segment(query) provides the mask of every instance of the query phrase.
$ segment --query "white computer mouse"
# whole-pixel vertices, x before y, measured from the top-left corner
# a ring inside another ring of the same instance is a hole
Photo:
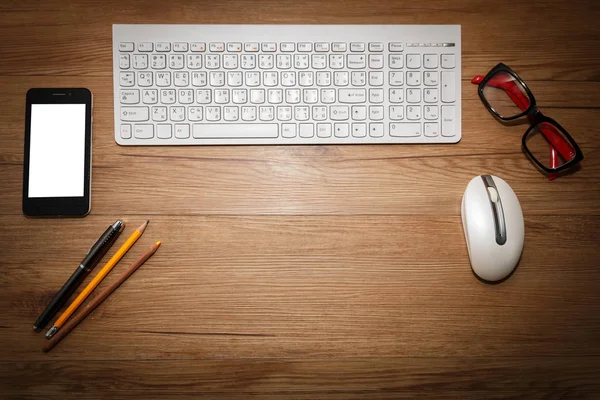
[[[520,258],[524,242],[524,221],[521,207],[518,199],[511,187],[501,178],[491,175],[480,175],[470,181],[463,196],[461,211],[463,225],[468,251],[473,272],[483,280],[493,282],[501,280],[509,276],[516,266]]]

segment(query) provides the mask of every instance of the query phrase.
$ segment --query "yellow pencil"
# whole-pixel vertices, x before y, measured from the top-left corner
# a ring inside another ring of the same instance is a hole
[[[89,295],[100,283],[142,235],[149,221],[147,221],[134,232],[97,274],[56,321],[52,327],[46,333],[45,337],[49,339],[62,327],[69,318],[85,300]]]

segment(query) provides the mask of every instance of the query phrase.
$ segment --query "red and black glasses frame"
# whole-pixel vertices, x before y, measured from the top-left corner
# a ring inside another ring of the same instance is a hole
[[[522,148],[536,166],[548,174],[550,180],[555,179],[558,173],[576,165],[584,158],[581,150],[569,133],[559,124],[554,120],[543,115],[536,105],[535,98],[523,80],[509,67],[501,63],[493,68],[485,77],[476,75],[471,82],[478,85],[478,94],[481,100],[489,111],[502,121],[511,121],[527,115],[530,125],[522,139]],[[506,115],[495,109],[486,96],[485,91],[487,87],[499,89],[503,91],[518,108],[520,112],[510,115]],[[548,144],[550,161],[549,166],[539,160],[527,145],[528,140],[534,133],[540,133]]]

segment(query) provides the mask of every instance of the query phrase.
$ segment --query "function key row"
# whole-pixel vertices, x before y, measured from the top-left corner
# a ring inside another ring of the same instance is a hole
[[[278,48],[282,52],[327,52],[331,51],[336,52],[345,52],[349,50],[352,52],[363,52],[367,50],[371,52],[383,52],[385,48],[384,43],[378,42],[371,42],[367,44],[362,42],[353,42],[349,44],[342,42],[318,42],[314,43],[308,42],[285,42],[278,44],[274,42],[267,42],[263,43],[253,42],[246,43],[236,42],[225,43],[221,42],[208,43],[208,50],[212,52],[241,52],[242,50],[246,52],[276,52]],[[172,51],[177,52],[203,52],[207,50],[206,42],[194,42],[190,43],[184,42],[142,42],[137,44],[137,52],[168,52]],[[119,51],[124,52],[132,52],[136,50],[136,45],[132,42],[119,42]],[[402,52],[405,45],[401,42],[393,42],[388,44],[388,50],[391,52]]]

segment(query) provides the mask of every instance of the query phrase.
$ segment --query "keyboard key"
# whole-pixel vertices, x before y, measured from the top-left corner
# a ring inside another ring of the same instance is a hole
[[[424,85],[429,86],[437,86],[438,84],[438,72],[436,71],[427,71],[429,72],[424,72]]]
[[[337,121],[344,120],[348,120],[349,118],[349,107],[347,106],[331,106],[330,109],[330,119],[333,120]]]
[[[214,91],[214,102],[218,104],[225,104],[229,103],[229,89],[217,89],[215,90]]]
[[[424,135],[428,137],[434,137],[439,135],[439,127],[438,123],[425,123],[424,126]]]
[[[407,54],[406,59],[406,64],[407,68],[413,69],[420,68],[421,64],[420,55],[418,54]]]
[[[156,104],[158,101],[158,90],[156,89],[144,89],[142,93],[142,102],[145,104]]]
[[[352,86],[364,86],[366,83],[366,72],[364,71],[352,71],[351,74],[351,82]]]
[[[119,65],[120,69],[126,69],[130,68],[130,58],[129,54],[123,54],[119,55]]]
[[[352,115],[352,119],[355,120],[361,121],[366,119],[367,111],[367,107],[365,106],[352,106],[352,111],[351,109]]]
[[[330,123],[320,123],[318,124],[317,125],[317,137],[323,138],[327,138],[331,137],[332,129],[332,127]]]
[[[334,128],[334,133],[335,137],[337,137],[344,138],[349,136],[349,124],[347,123],[335,123]]]
[[[189,104],[193,103],[193,99],[194,91],[191,89],[180,89],[178,95],[179,99],[179,103],[184,104]]]
[[[175,137],[179,139],[186,139],[190,137],[190,128],[189,124],[176,124],[175,127]]]
[[[303,71],[298,73],[299,83],[300,86],[313,86],[314,79],[314,75],[313,72],[309,71]]]
[[[335,102],[336,94],[336,90],[334,89],[321,89],[321,102],[326,104],[333,103]]]
[[[270,106],[263,106],[259,107],[259,119],[262,121],[270,121],[274,120],[275,115],[274,111],[274,107]]]
[[[276,57],[276,62],[277,68],[282,69],[290,69],[292,64],[291,59],[292,61],[292,56],[289,54],[278,54]]]
[[[434,88],[430,89],[424,89],[424,102],[429,103],[437,103],[439,99],[438,90],[437,88],[433,89]]]
[[[424,109],[424,118],[427,120],[437,120],[438,118],[438,106],[425,106]]]
[[[384,118],[384,107],[382,106],[370,106],[369,109],[369,119],[376,121],[383,120]]]
[[[349,54],[348,56],[347,63],[347,67],[351,69],[357,69],[366,68],[366,59],[364,55],[359,55]]]
[[[409,86],[420,86],[421,82],[421,73],[419,72],[407,71],[406,74],[406,84]]]
[[[403,68],[403,56],[401,55],[390,54],[389,57],[389,67],[393,69],[399,69]]]
[[[258,139],[277,138],[279,135],[278,128],[278,124],[195,124],[192,126],[193,132],[193,137],[199,139],[232,139],[247,138]]]
[[[375,104],[382,103],[384,100],[384,90],[382,89],[375,89],[375,88],[369,90],[369,100],[370,102]]]
[[[298,121],[305,121],[309,120],[310,117],[309,112],[309,107],[307,106],[295,106],[294,109],[294,118]]]
[[[253,71],[251,72],[246,72],[245,75],[246,82],[246,86],[251,87],[255,87],[260,85],[260,73],[258,72]]]
[[[220,56],[217,54],[207,54],[205,58],[205,67],[208,69],[216,69],[220,68]]]
[[[151,65],[152,69],[165,69],[166,67],[166,55],[164,54],[153,54],[151,57]]]
[[[366,89],[338,89],[338,101],[341,103],[362,103],[366,102]]]
[[[236,54],[227,54],[223,55],[223,67],[226,69],[237,69],[238,67],[238,55]]]
[[[312,55],[312,68],[317,69],[323,69],[327,67],[327,55],[323,54],[316,54]]]
[[[334,85],[337,86],[347,86],[349,83],[349,73],[346,71],[338,71],[334,72]]]
[[[303,138],[310,138],[314,136],[314,128],[313,124],[301,123],[303,124],[299,124],[299,136]]]
[[[353,52],[364,52],[365,50],[365,43],[362,43],[354,42],[350,44],[350,51]]]
[[[140,99],[139,90],[137,89],[134,89],[130,90],[121,90],[120,93],[120,100],[121,104],[135,104],[139,103]]]
[[[421,123],[390,123],[390,128],[389,135],[393,137],[417,137],[421,135]]]
[[[157,42],[156,45],[156,51],[159,52],[167,52],[171,51],[171,44],[168,42]]]
[[[455,135],[455,106],[441,106],[441,135],[445,137],[450,137]]]
[[[201,121],[203,118],[203,114],[202,107],[193,106],[189,106],[191,107],[188,107],[188,119],[191,121]]]
[[[372,137],[383,137],[384,135],[384,124],[382,123],[373,123],[369,124],[369,135]]]
[[[400,86],[404,84],[404,80],[403,77],[404,75],[402,71],[391,71],[389,74],[389,84],[392,86]]]
[[[390,103],[402,103],[404,100],[404,89],[402,88],[394,88],[389,90],[389,99]]]
[[[265,90],[263,89],[251,89],[250,92],[250,102],[254,104],[261,104],[265,102]]]
[[[283,90],[281,89],[269,89],[267,94],[268,102],[272,104],[279,104],[283,102]]]
[[[179,106],[173,106],[171,107],[170,108],[170,120],[173,121],[179,122],[184,120],[185,118],[185,107]]]
[[[184,42],[177,42],[173,43],[173,51],[178,52],[187,52],[188,50],[188,43]]]
[[[296,137],[296,124],[290,123],[286,123],[282,124],[282,137],[287,138],[292,138]]]
[[[242,43],[236,42],[230,43],[232,42],[228,43],[227,44],[227,51],[230,52],[241,52],[242,50]]]
[[[298,43],[298,51],[301,52],[311,52],[312,50],[312,43],[306,42],[301,42],[303,43]]]
[[[402,120],[404,117],[404,106],[390,106],[389,109],[390,113],[389,111],[390,120],[395,120],[393,121]]]
[[[167,107],[163,106],[156,106],[152,107],[152,120],[156,122],[162,122],[167,120]]]
[[[119,78],[119,82],[120,86],[127,87],[129,87],[134,86],[134,82],[135,80],[134,76],[134,72],[120,72]]]
[[[247,52],[258,52],[259,50],[259,43],[255,42],[251,42],[249,43],[245,43],[244,46],[244,50]]]
[[[175,86],[180,87],[188,86],[189,84],[189,73],[186,71],[178,71],[173,73],[173,82]]]
[[[134,50],[134,43],[130,42],[123,42],[119,43],[119,51],[126,52],[133,52]]]
[[[122,121],[136,122],[141,121],[149,121],[149,111],[148,107],[120,107],[120,116]]]
[[[173,69],[180,69],[184,68],[184,56],[181,54],[170,54],[169,57],[169,67]]]
[[[120,134],[121,138],[125,139],[129,139],[132,137],[131,126],[130,124],[121,124],[120,128]]]
[[[436,54],[425,54],[424,56],[424,60],[423,64],[425,68],[429,69],[433,69],[438,67],[437,56]]]
[[[329,50],[329,43],[325,42],[318,42],[316,43],[315,44],[315,52],[328,52]]]
[[[331,72],[329,71],[320,71],[316,72],[316,80],[317,86],[330,86],[331,84]]]
[[[281,75],[281,85],[284,86],[295,86],[296,84],[296,73],[292,71],[290,72],[282,72]]]
[[[353,123],[352,126],[352,136],[355,137],[360,137],[358,138],[366,137],[367,125],[364,123]]]
[[[151,42],[142,42],[138,44],[138,51],[143,52],[149,52],[153,51],[153,43]]]
[[[154,136],[154,125],[150,124],[136,124],[133,129],[134,133],[134,137],[138,139],[152,139]]]
[[[331,69],[340,69],[344,67],[344,57],[343,55],[331,54],[329,58],[329,65]]]
[[[191,42],[190,48],[192,52],[204,52],[206,49],[206,44],[203,42],[193,42],[192,44]]]
[[[407,88],[406,91],[406,101],[409,103],[420,103],[421,101],[421,90],[417,88]]]
[[[389,51],[392,52],[402,52],[404,49],[403,43],[401,42],[391,42],[393,43],[389,43]]]
[[[237,121],[239,117],[239,112],[238,107],[234,106],[226,106],[228,107],[224,107],[224,120],[227,121]]]
[[[207,106],[205,109],[205,119],[208,121],[219,121],[221,118],[221,107],[217,106]]]
[[[260,54],[259,57],[259,67],[262,69],[269,69],[273,68],[274,62],[274,58],[272,54]]]
[[[280,51],[285,52],[294,52],[295,50],[295,43],[288,42],[286,43],[281,43],[280,46]]]
[[[419,120],[421,117],[421,107],[419,106],[411,105],[406,107],[406,111],[407,119],[412,120]]]
[[[152,72],[138,72],[137,79],[138,77],[138,85],[143,87],[147,87],[152,86],[153,82],[153,76]]]
[[[303,89],[303,99],[304,103],[309,104],[313,104],[318,103],[318,90],[316,89]]]
[[[369,43],[369,51],[374,52],[382,52],[384,49],[384,44],[380,42],[373,42]]]
[[[196,54],[188,54],[186,58],[187,58],[187,68],[190,69],[200,69],[202,66],[202,55]]]
[[[236,71],[234,72],[231,71],[227,72],[227,84],[232,87],[237,87],[242,86],[243,74],[241,71]]]
[[[382,71],[377,71],[373,72],[369,72],[369,85],[374,86],[382,86],[384,83],[384,72]]]
[[[256,66],[256,55],[254,54],[245,54],[241,55],[241,68],[244,69],[254,69]]]
[[[225,72],[221,71],[211,71],[209,74],[209,80],[210,86],[219,87],[224,86],[225,84]]]
[[[209,104],[211,103],[212,95],[212,90],[208,89],[200,89],[196,90],[196,99],[197,103],[202,104]]]
[[[295,68],[300,69],[307,69],[309,66],[309,55],[305,54],[297,54],[295,55],[294,56],[294,64]]]
[[[252,106],[245,106],[243,107],[242,108],[242,120],[245,121],[255,121],[257,117],[257,112],[256,107]]]
[[[328,111],[326,106],[313,106],[312,111],[313,115],[313,120],[318,121],[323,121],[327,119],[327,117]]]
[[[281,106],[277,107],[277,119],[280,121],[288,121],[292,120],[292,107],[290,106]]]
[[[232,92],[232,102],[236,104],[245,104],[247,101],[247,90],[245,89],[233,89]]]
[[[286,102],[290,104],[296,104],[300,103],[300,99],[301,94],[300,89],[287,89],[285,90],[286,98]]]
[[[216,42],[214,43],[210,43],[209,46],[209,50],[212,52],[222,52],[225,50],[225,46],[223,42]]]
[[[450,69],[455,68],[455,56],[452,54],[442,54],[441,59],[441,67],[445,69]]]
[[[332,44],[332,51],[335,52],[345,52],[347,48],[347,47],[346,43],[339,42],[335,42],[333,43]]]
[[[455,102],[456,98],[455,87],[455,72],[451,71],[442,71],[441,76],[441,101],[444,103],[450,103]]]
[[[161,139],[168,139],[172,137],[172,126],[169,124],[159,124],[155,127],[157,127],[157,137]]]
[[[369,68],[376,69],[380,69],[384,67],[384,56],[381,54],[370,54],[369,57]]]
[[[262,51],[265,52],[273,52],[277,51],[277,44],[273,42],[265,42],[267,43],[262,43]]]

